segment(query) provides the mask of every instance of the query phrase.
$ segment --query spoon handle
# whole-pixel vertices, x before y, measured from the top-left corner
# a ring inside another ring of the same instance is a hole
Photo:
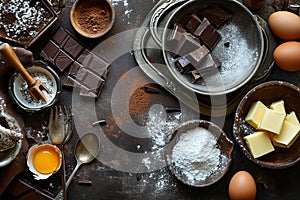
[[[73,171],[69,178],[68,179],[66,183],[65,189],[67,190],[68,186],[69,186],[72,180],[72,179],[76,173],[79,168],[81,164],[82,163],[77,162],[76,166]],[[55,200],[63,200],[64,195],[63,194],[63,189],[61,189],[55,198]]]

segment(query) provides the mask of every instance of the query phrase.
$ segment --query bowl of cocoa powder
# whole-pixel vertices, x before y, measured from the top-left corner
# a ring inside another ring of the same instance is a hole
[[[88,38],[97,38],[107,33],[112,27],[114,23],[115,19],[115,12],[113,6],[109,0],[77,0],[73,5],[71,9],[70,16],[71,23],[74,29],[81,35]]]

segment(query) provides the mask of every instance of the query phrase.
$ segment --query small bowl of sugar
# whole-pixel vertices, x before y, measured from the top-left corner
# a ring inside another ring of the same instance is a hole
[[[20,110],[27,112],[35,112],[43,110],[51,106],[56,103],[59,98],[61,91],[60,83],[60,79],[56,72],[46,64],[41,61],[35,61],[26,66],[26,69],[33,78],[42,82],[50,92],[50,94],[43,90],[42,91],[48,101],[45,102],[41,100],[37,102],[28,92],[28,85],[22,76],[17,72],[13,74],[9,81],[8,91],[9,95],[13,102],[17,105]]]
[[[211,122],[203,120],[192,120],[183,123],[177,128],[167,146],[165,149],[165,156],[167,164],[169,168],[176,178],[188,185],[196,187],[203,187],[211,185],[218,181],[225,175],[229,168],[231,163],[231,155],[234,147],[233,142],[229,139],[221,128]]]

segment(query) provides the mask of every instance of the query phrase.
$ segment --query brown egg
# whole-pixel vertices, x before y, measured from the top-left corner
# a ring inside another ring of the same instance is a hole
[[[273,53],[274,60],[277,65],[284,70],[289,71],[296,71],[300,70],[300,42],[294,41],[290,41],[283,43],[276,48]]]
[[[268,19],[268,24],[271,30],[275,35],[281,39],[286,40],[297,40],[300,36],[300,17],[297,15],[291,12],[285,11],[279,11],[272,13]]]
[[[251,175],[251,174],[246,171],[239,171],[232,177],[229,184],[229,188],[228,190],[230,199],[233,200],[254,200],[256,196],[256,185],[255,181]]]

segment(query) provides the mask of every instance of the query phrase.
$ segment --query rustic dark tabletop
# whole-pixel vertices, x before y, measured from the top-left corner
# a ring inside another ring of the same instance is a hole
[[[70,24],[69,15],[72,2],[66,0],[66,6],[56,22],[50,29],[29,48],[33,51],[36,59],[40,59],[39,54],[59,26],[66,29],[86,47],[91,50],[95,48],[99,54],[107,55],[106,51],[112,52],[109,59],[111,63],[111,69],[100,97],[97,101],[82,99],[75,101],[71,90],[64,88],[59,103],[65,105],[71,105],[76,113],[81,113],[82,118],[78,119],[75,113],[74,133],[70,141],[66,144],[64,149],[66,160],[66,173],[68,177],[76,165],[76,161],[73,154],[73,150],[80,135],[89,132],[101,133],[100,139],[101,147],[98,157],[90,164],[82,165],[73,179],[67,191],[69,200],[94,199],[228,199],[228,185],[233,174],[240,170],[247,170],[252,174],[257,184],[257,199],[299,199],[300,193],[299,188],[300,164],[284,169],[276,170],[263,168],[251,162],[242,152],[232,136],[233,113],[226,117],[222,127],[229,138],[236,144],[232,156],[232,162],[229,170],[221,180],[210,186],[202,188],[197,188],[185,185],[176,179],[165,166],[155,169],[149,169],[146,156],[141,163],[132,158],[132,154],[141,154],[153,151],[152,143],[145,139],[129,135],[120,128],[126,121],[128,116],[120,119],[122,114],[115,116],[113,107],[126,110],[131,110],[132,118],[141,127],[145,121],[141,116],[154,104],[159,104],[168,107],[178,107],[180,103],[160,86],[154,85],[161,92],[158,94],[151,94],[143,92],[134,95],[136,84],[141,86],[145,83],[154,83],[138,67],[132,52],[132,47],[116,56],[112,54],[127,42],[123,40],[133,41],[135,34],[129,35],[126,31],[135,29],[139,27],[147,14],[158,1],[154,0],[111,0],[117,15],[115,23],[111,31],[103,37],[96,39],[87,39],[77,34]],[[34,181],[28,170],[17,177],[21,182],[29,185],[50,198],[55,196],[61,188],[59,172],[45,181]],[[48,111],[42,113],[32,114],[23,114],[26,127],[41,130],[47,125]],[[288,81],[300,87],[300,73],[288,73],[275,66],[267,80],[279,80]],[[134,102],[141,108],[133,108],[115,99],[124,99],[128,98],[128,92],[132,92],[134,96],[142,95],[142,103],[138,101]],[[257,12],[265,19],[276,9],[273,5],[281,5],[272,0],[267,2],[263,8]],[[105,119],[107,124],[90,125],[96,120]],[[200,115],[200,119],[206,119],[218,122],[223,120],[218,118],[213,119],[209,117]],[[97,49],[96,47],[106,41],[110,41],[106,44],[107,49]],[[66,75],[60,72],[62,78]],[[2,197],[7,200],[11,197]],[[20,199],[26,199],[25,195]],[[125,34],[128,38],[123,39]],[[39,197],[43,199],[47,197]]]

